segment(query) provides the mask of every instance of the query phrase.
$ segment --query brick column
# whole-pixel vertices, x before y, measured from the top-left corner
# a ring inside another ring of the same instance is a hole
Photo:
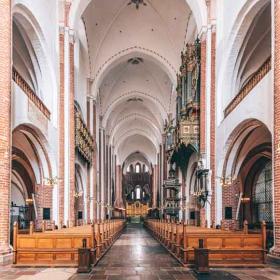
[[[274,182],[274,237],[274,246],[271,252],[271,254],[277,257],[280,257],[280,202],[279,204],[280,198],[280,150],[279,152],[280,135],[279,130],[280,132],[280,4],[279,0],[274,0],[274,9],[275,13],[274,17],[275,25],[275,31],[274,35],[275,41],[274,50],[274,144],[273,142],[274,148],[273,160]]]
[[[59,190],[59,226],[64,220],[64,159],[65,155],[64,150],[64,132],[65,134],[64,127],[64,81],[65,77],[64,68],[64,34],[60,34],[59,40],[60,52],[60,82],[59,105],[59,109],[58,107],[59,113],[58,127],[59,129],[59,160],[58,158],[59,164],[59,179],[60,177],[59,184],[58,188]]]
[[[97,146],[95,141],[95,148],[93,156],[93,162],[92,166],[93,170],[93,208],[93,218],[95,222],[97,218],[97,178],[97,150],[96,148]],[[96,142],[97,137],[96,133],[97,133],[96,129],[97,125],[96,106],[96,102],[94,99],[93,104],[93,136]]]
[[[157,164],[153,166],[153,192],[152,207],[155,208],[157,207],[157,199],[158,183],[158,166]]]
[[[69,103],[69,113],[68,117],[69,123],[69,176],[70,190],[69,195],[70,193],[69,218],[69,219],[73,224],[75,220],[74,205],[75,198],[74,200],[75,186],[75,132],[74,99],[74,64],[74,42],[70,42],[69,50],[69,54],[70,80]],[[73,36],[72,39],[73,41]]]
[[[201,41],[201,74],[200,95],[200,153],[203,158],[205,158],[206,148],[206,73],[207,49],[206,34],[202,34]],[[206,216],[205,209],[201,209],[200,212],[200,224],[203,225],[205,224]]]
[[[10,204],[11,160],[11,25],[12,27],[11,18],[11,4],[10,0],[0,0],[0,9],[1,13],[0,22],[0,28],[1,32],[0,41],[0,89],[1,99],[0,122],[0,194],[0,205],[1,209],[0,222],[0,265],[12,261],[12,256],[9,247],[9,240]]]
[[[216,202],[215,204],[216,198],[216,82],[216,70],[215,72],[216,66],[216,34],[215,30],[212,30],[211,57],[211,114],[210,129],[211,133],[210,140],[210,168],[212,172],[211,179],[211,190],[212,194],[211,201],[211,224],[216,218]]]
[[[206,114],[205,116],[206,108],[206,95],[205,97],[206,91],[206,42],[205,35],[203,35],[201,39],[201,76],[200,97],[200,152],[201,154],[205,154],[206,144]]]

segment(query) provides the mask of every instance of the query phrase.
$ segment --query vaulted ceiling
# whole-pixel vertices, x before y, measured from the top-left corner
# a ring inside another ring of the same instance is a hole
[[[102,124],[110,138],[110,143],[114,146],[118,159],[121,164],[132,154],[144,157],[151,163],[156,163],[159,146],[162,142],[162,136],[164,123],[169,114],[175,114],[176,88],[176,74],[179,70],[181,59],[181,52],[188,41],[193,41],[197,34],[197,30],[193,14],[185,0],[145,0],[146,5],[140,4],[138,10],[134,1],[126,0],[92,0],[83,13],[82,17],[86,32],[90,65],[90,76],[93,81],[92,94],[98,94],[99,110],[102,120]]]

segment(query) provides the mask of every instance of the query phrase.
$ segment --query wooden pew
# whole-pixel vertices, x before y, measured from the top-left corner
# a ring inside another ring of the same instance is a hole
[[[76,267],[78,264],[78,249],[83,247],[83,240],[86,240],[87,247],[91,249],[91,260],[94,265],[106,252],[121,233],[125,225],[125,220],[111,220],[106,222],[102,221],[91,225],[87,225],[68,228],[63,228],[59,230],[46,231],[45,225],[43,223],[42,232],[35,232],[33,222],[31,222],[29,232],[24,234],[19,233],[17,223],[14,224],[14,264],[18,266],[66,266]],[[109,229],[111,229],[111,238],[109,238]]]
[[[265,263],[266,245],[266,227],[264,222],[262,225],[261,233],[249,233],[247,223],[245,222],[243,231],[233,231],[219,230],[212,228],[206,228],[184,225],[179,223],[175,224],[174,222],[154,220],[146,220],[145,225],[158,240],[179,260],[185,265],[194,265],[194,248],[197,248],[199,243],[199,239],[203,239],[204,247],[209,249],[209,262],[211,266],[261,266]]]

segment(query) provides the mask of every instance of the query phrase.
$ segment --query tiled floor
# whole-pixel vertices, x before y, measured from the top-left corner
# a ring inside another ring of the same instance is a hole
[[[181,267],[179,263],[165,251],[166,250],[144,230],[141,225],[129,225],[125,231],[105,256],[93,270],[91,274],[75,274],[76,269],[72,268],[16,268],[8,267],[0,268],[0,280],[8,279],[27,280],[64,280],[68,279],[73,280],[93,279],[110,280],[197,280],[280,280],[280,267],[267,267],[260,269],[238,269],[212,270],[210,276],[197,276],[190,269]]]
[[[262,269],[241,269],[215,270],[208,276],[196,276],[194,272],[187,268],[183,268],[176,260],[167,253],[165,249],[146,232],[141,225],[129,225],[126,230],[117,241],[111,249],[93,270],[91,274],[87,275],[73,275],[70,280],[90,279],[115,280],[196,280],[257,280],[280,280],[280,268],[273,268],[269,267]]]
[[[12,279],[15,280],[49,280],[66,280],[68,279],[75,273],[76,269],[72,268],[16,268],[9,266],[5,266],[7,267],[0,267],[0,280]]]

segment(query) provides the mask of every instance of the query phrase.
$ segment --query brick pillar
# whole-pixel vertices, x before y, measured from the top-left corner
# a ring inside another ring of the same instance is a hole
[[[274,17],[275,23],[275,30],[274,37],[275,35],[274,47],[275,50],[274,55],[274,145],[273,163],[274,175],[274,237],[274,246],[271,252],[274,256],[280,257],[280,202],[279,204],[280,198],[280,150],[279,152],[280,135],[279,130],[280,132],[280,4],[279,0],[274,0],[274,9],[275,13]]]
[[[64,136],[65,132],[64,127],[64,81],[65,77],[64,68],[64,34],[60,34],[59,40],[60,52],[60,84],[59,105],[59,118],[58,122],[59,132],[59,179],[60,177],[59,184],[59,226],[62,222],[63,224],[64,216],[64,159],[65,155],[64,150]]]
[[[38,199],[36,200],[38,212],[38,216],[36,220],[36,228],[41,229],[42,225],[43,217],[43,208],[48,208],[52,209],[53,205],[52,197],[53,191],[53,186],[45,185],[36,185],[36,192]],[[52,214],[52,210],[51,213],[51,217],[49,221],[46,221],[46,225],[50,228],[51,227],[51,223],[53,219]]]
[[[207,55],[206,38],[205,34],[203,34],[201,40],[201,75],[200,96],[200,153],[204,158],[206,151],[206,61]],[[200,210],[200,224],[204,226],[206,218],[205,210],[204,208]]]
[[[206,144],[206,114],[205,116],[206,108],[206,58],[206,43],[205,36],[203,36],[201,40],[201,76],[200,97],[200,152],[201,154],[205,154]]]
[[[12,261],[12,256],[9,247],[9,240],[10,204],[11,160],[11,4],[10,0],[0,0],[0,9],[1,13],[0,22],[0,28],[1,32],[0,41],[0,89],[1,99],[0,122],[0,194],[0,205],[1,209],[0,222],[0,265]]]
[[[74,43],[70,42],[69,50],[69,54],[70,80],[69,103],[69,114],[68,118],[69,122],[69,177],[70,189],[69,193],[70,197],[69,204],[69,219],[73,224],[75,220],[74,205],[75,201],[74,197],[75,189],[75,127],[74,104],[74,51]]]
[[[95,222],[97,218],[97,202],[96,204],[97,198],[97,152],[96,148],[97,146],[95,141],[95,148],[93,156],[93,162],[92,166],[93,170],[93,218]],[[96,133],[97,133],[96,129],[97,125],[96,106],[96,101],[94,101],[93,104],[93,136],[96,142],[97,137]]]
[[[216,66],[216,34],[214,29],[212,32],[212,36],[211,41],[212,39],[211,47],[212,45],[211,52],[211,119],[210,128],[211,132],[210,141],[210,168],[212,172],[211,181],[211,190],[212,194],[211,201],[211,222],[216,220],[216,205],[215,201],[216,197],[216,82],[216,70],[215,72]]]

